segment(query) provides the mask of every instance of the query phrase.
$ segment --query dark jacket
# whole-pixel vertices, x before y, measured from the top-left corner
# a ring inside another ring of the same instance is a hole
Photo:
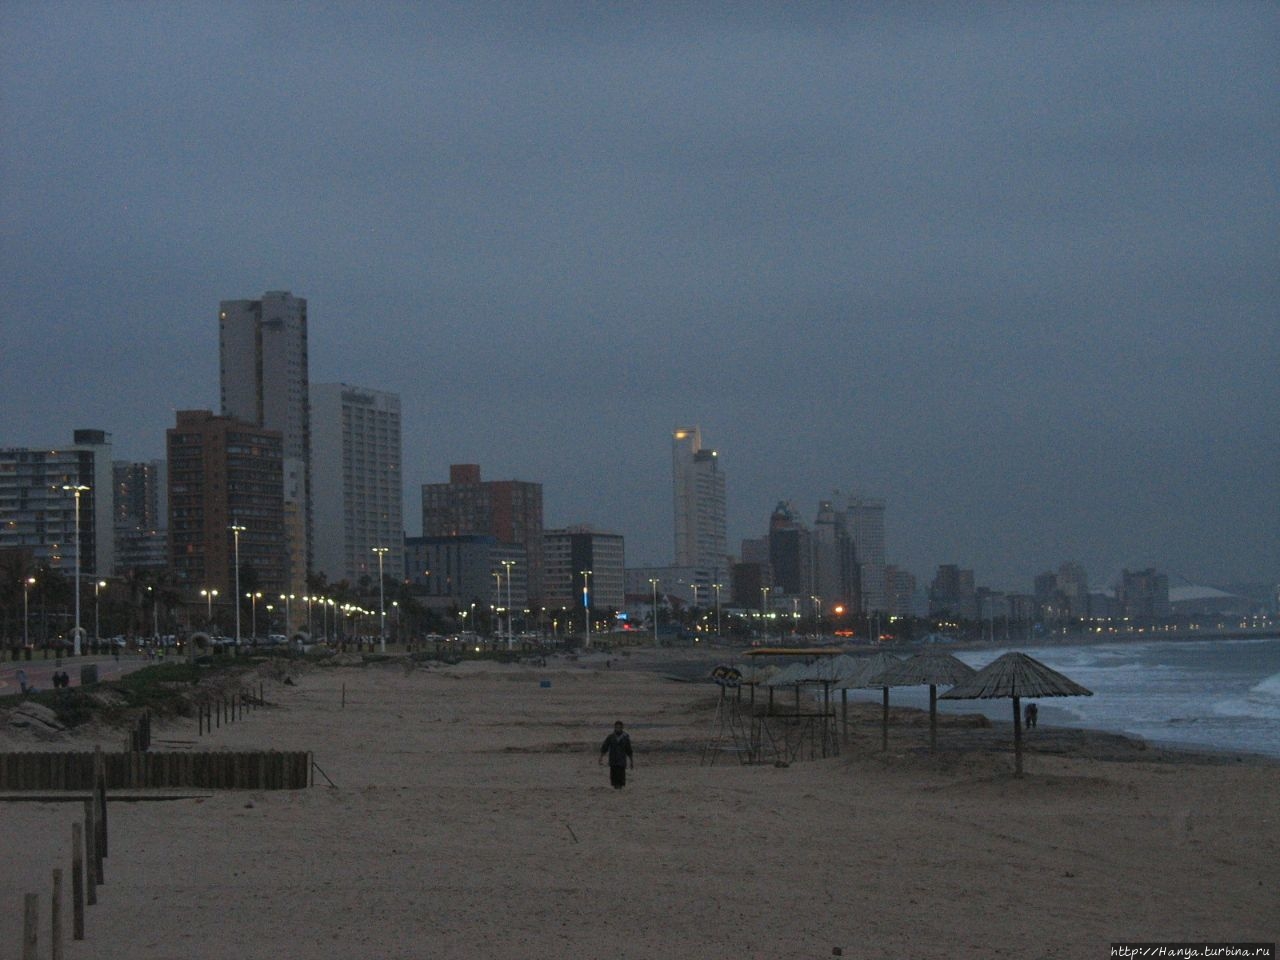
[[[633,756],[629,735],[625,732],[621,733],[611,733],[604,741],[600,750],[601,756],[608,752],[609,758],[609,765],[615,767],[626,767],[628,758]]]

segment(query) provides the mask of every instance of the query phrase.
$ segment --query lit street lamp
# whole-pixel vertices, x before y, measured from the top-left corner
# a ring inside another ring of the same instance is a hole
[[[720,593],[722,586],[719,582],[712,585],[715,591],[716,617],[716,634],[718,638],[721,634]]]
[[[591,627],[590,614],[590,602],[589,579],[592,574],[592,570],[584,570],[580,572],[583,578],[583,593],[585,632],[584,649],[590,648],[591,640],[590,625]]]
[[[287,640],[291,629],[290,625],[291,617],[291,601],[294,597],[294,595],[281,594],[279,598],[285,603],[285,615],[284,628],[282,632]]]
[[[379,590],[380,640],[380,652],[386,652],[385,605],[383,574],[383,567],[384,557],[389,548],[385,547],[375,547],[371,549],[378,557],[379,578],[378,576]]]
[[[227,528],[234,533],[234,571],[235,593],[236,600],[235,605],[235,640],[237,648],[241,641],[241,612],[239,603],[240,589],[240,557],[239,552],[240,534],[246,531],[246,526],[234,524]]]
[[[95,640],[101,640],[99,605],[99,593],[101,588],[108,585],[105,581],[100,580],[95,582]]]
[[[66,484],[61,486],[61,490],[74,493],[75,509],[75,614],[74,645],[73,652],[76,657],[81,656],[81,606],[80,602],[81,572],[80,500],[82,493],[89,490],[89,486],[81,484]]]
[[[23,583],[24,611],[24,647],[28,647],[30,643],[29,636],[29,595],[30,587],[34,586],[36,582],[35,577],[27,577]]]
[[[207,625],[212,625],[212,606],[213,600],[218,594],[218,590],[211,588],[201,589],[201,596],[205,597],[207,602]]]
[[[256,644],[257,639],[256,626],[256,600],[262,597],[262,593],[260,592],[246,592],[245,597],[251,599],[251,611],[252,641]]]
[[[650,578],[649,581],[652,587],[652,605],[653,637],[655,646],[658,646],[658,617],[657,594],[657,588],[660,580],[656,578]]]
[[[506,569],[507,595],[507,640],[509,651],[513,646],[513,633],[511,603],[511,567],[515,566],[515,561],[511,560],[502,560],[501,563]]]

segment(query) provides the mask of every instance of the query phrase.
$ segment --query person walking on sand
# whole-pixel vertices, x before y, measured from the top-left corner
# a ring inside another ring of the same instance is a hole
[[[628,762],[634,770],[634,760],[632,747],[629,736],[624,730],[622,721],[617,721],[611,734],[604,739],[597,764],[603,763],[606,753],[609,759],[610,777],[611,785],[616,789],[624,788],[626,781],[626,773]]]
[[[1025,708],[1024,712],[1025,718],[1025,727],[1029,729],[1037,726],[1038,720],[1038,706],[1034,703],[1028,703]]]

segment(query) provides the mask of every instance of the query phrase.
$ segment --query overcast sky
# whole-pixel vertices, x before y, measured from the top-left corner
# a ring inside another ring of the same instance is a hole
[[[548,527],[582,522],[625,534],[629,564],[672,559],[670,430],[698,423],[727,473],[730,545],[763,532],[776,501],[789,500],[807,521],[834,490],[886,499],[889,558],[927,582],[940,562],[974,568],[979,584],[1025,592],[1034,574],[1075,559],[1104,587],[1123,569],[1158,565],[1174,582],[1280,581],[1280,207],[1278,203],[1280,7],[1273,3],[1109,4],[458,4],[9,3],[0,6],[0,446],[66,444],[77,426],[111,431],[117,458],[160,458],[175,409],[218,407],[217,302],[285,288],[309,300],[311,379],[399,392],[404,409],[405,526],[420,534],[420,484],[446,480],[449,463],[480,462],[485,478],[541,481]]]

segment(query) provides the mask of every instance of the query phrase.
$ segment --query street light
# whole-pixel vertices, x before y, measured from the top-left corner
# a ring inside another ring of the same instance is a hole
[[[247,592],[244,597],[251,599],[251,613],[252,639],[255,646],[257,641],[256,626],[256,600],[262,597],[262,593],[260,592]]]
[[[500,619],[499,615],[501,608],[500,606],[502,597],[502,571],[493,571],[496,583],[494,599],[496,601],[490,605],[491,609],[491,636],[496,637],[500,635],[501,631]]]
[[[511,603],[511,568],[517,563],[513,560],[502,560],[501,563],[506,569],[507,593],[507,632],[508,650],[512,649],[513,645],[513,633]]]
[[[653,631],[653,639],[656,647],[658,644],[658,618],[657,595],[657,587],[660,581],[658,578],[648,578],[652,588],[652,609]]]
[[[24,609],[24,648],[30,645],[29,634],[29,593],[30,587],[34,586],[36,582],[36,577],[27,577],[23,583]]]
[[[583,570],[579,572],[583,578],[583,599],[584,609],[585,631],[584,649],[589,649],[591,644],[590,598],[589,583],[589,579],[592,574],[592,570]]]
[[[716,634],[718,638],[721,633],[720,606],[720,593],[722,586],[719,582],[712,585],[715,591],[716,619]]]
[[[101,638],[99,607],[99,594],[100,588],[108,586],[105,581],[100,580],[95,582],[95,639],[100,640]]]
[[[237,648],[241,641],[241,612],[238,600],[240,595],[240,557],[239,552],[240,534],[246,531],[246,526],[234,524],[227,528],[234,533],[234,576],[236,601],[235,606],[235,641]]]
[[[282,631],[288,640],[291,628],[290,626],[291,618],[291,601],[294,597],[294,595],[281,594],[279,598],[285,602],[285,613],[284,630]]]
[[[81,556],[80,517],[80,503],[81,493],[90,490],[89,486],[81,484],[63,484],[61,490],[74,493],[75,509],[75,616],[74,646],[73,652],[76,657],[81,655],[81,609],[80,598]]]
[[[207,588],[200,591],[201,595],[206,598],[207,604],[207,625],[212,626],[212,607],[213,599],[218,595],[219,591],[212,588]]]
[[[378,556],[379,582],[379,593],[380,603],[379,607],[380,619],[380,651],[385,653],[386,647],[385,612],[385,605],[383,575],[383,568],[384,556],[390,548],[384,547],[375,547],[371,550]]]
[[[761,606],[762,628],[764,632],[764,637],[768,638],[767,610],[768,596],[771,588],[767,586],[760,587],[762,597]]]

